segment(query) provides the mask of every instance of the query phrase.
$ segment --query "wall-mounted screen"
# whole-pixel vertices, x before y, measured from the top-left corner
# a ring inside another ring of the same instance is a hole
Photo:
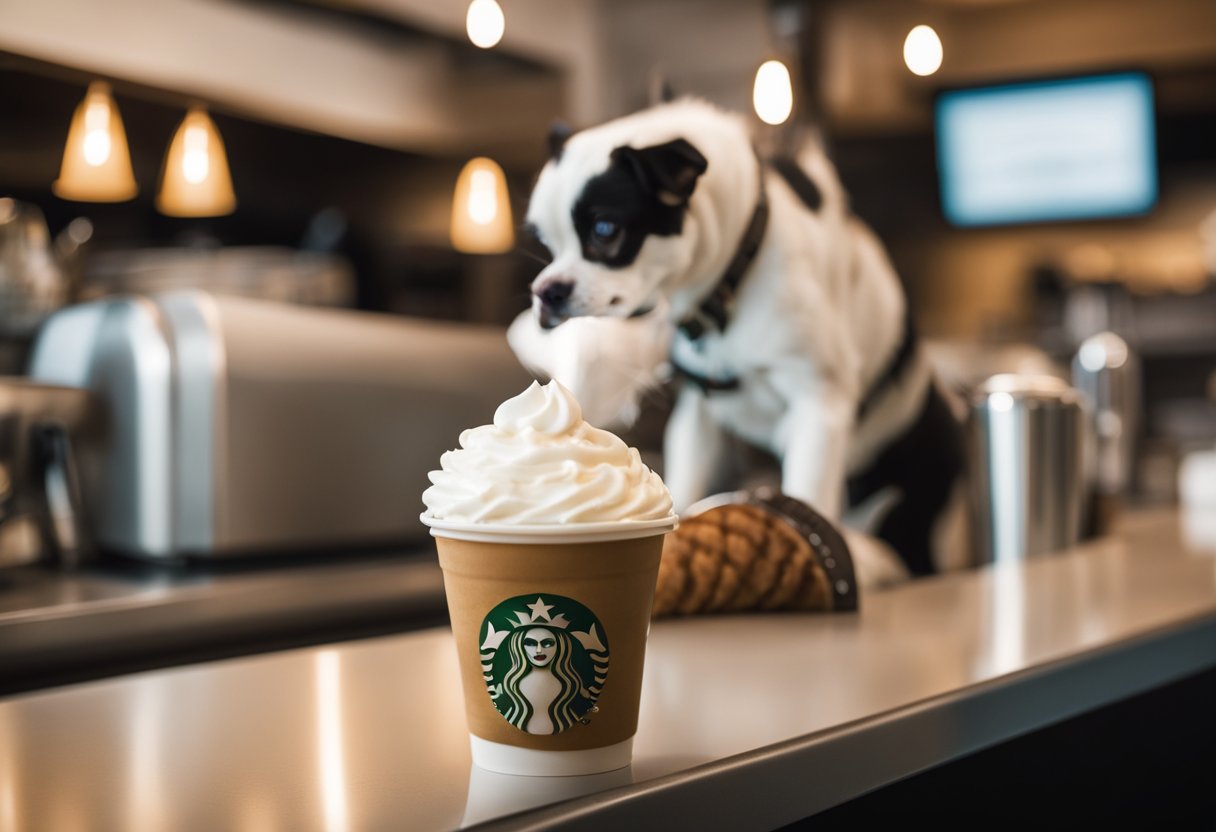
[[[1157,172],[1152,81],[1144,73],[1130,72],[948,91],[937,96],[935,113],[938,165],[943,209],[948,221],[960,227],[1129,216],[1146,213],[1157,200]]]

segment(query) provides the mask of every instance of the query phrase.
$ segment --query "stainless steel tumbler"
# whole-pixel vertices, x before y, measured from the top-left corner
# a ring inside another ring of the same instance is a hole
[[[1049,376],[997,375],[979,386],[971,401],[970,446],[973,477],[973,527],[976,533],[976,562],[982,564],[1030,557],[1064,548],[1079,541],[1087,495],[1085,464],[1088,423],[1082,395],[1062,380]]]
[[[1094,469],[1091,475],[1098,493],[1105,495],[1123,495],[1130,487],[1135,456],[1135,443],[1140,412],[1139,363],[1135,354],[1123,338],[1112,332],[1100,332],[1082,342],[1072,363],[1072,384],[1087,397],[1092,407],[1092,427],[1096,442]]]

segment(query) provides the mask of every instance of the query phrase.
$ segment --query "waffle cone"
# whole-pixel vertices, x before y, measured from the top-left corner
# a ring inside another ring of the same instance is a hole
[[[666,537],[659,572],[653,611],[655,617],[663,616],[774,610],[830,611],[839,606],[834,583],[810,539],[792,524],[788,518],[768,505],[732,502],[682,520],[677,530]],[[848,557],[846,552],[837,552],[835,558]]]

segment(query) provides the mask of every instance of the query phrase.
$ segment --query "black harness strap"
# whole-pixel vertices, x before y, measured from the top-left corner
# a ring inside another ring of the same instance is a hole
[[[759,192],[755,209],[733,257],[714,288],[693,313],[677,323],[679,330],[691,341],[699,340],[712,325],[719,332],[724,331],[729,323],[730,310],[739,286],[750,268],[762,244],[768,225],[769,209],[764,182],[764,169],[762,165],[758,180]],[[721,392],[737,390],[740,385],[738,378],[714,379],[697,373],[679,364],[673,357],[671,363],[674,371],[706,392]]]
[[[704,392],[727,392],[736,390],[741,386],[738,378],[734,377],[718,380],[700,374],[690,370],[677,362],[674,357],[669,359],[675,373],[698,387]]]
[[[695,341],[707,332],[706,322],[712,323],[719,331],[724,331],[729,321],[729,309],[739,286],[752,264],[761,246],[768,225],[769,209],[761,169],[759,181],[759,194],[754,211],[734,256],[713,289],[695,312],[679,322],[678,327],[691,340]]]
[[[729,323],[731,307],[739,286],[753,264],[767,231],[769,208],[764,182],[765,165],[761,164],[757,204],[735,254],[712,291],[693,313],[678,323],[679,330],[691,341],[696,341],[707,333],[711,326],[719,332],[724,332]],[[857,415],[858,421],[869,411],[885,388],[903,373],[915,354],[916,335],[910,309],[906,304],[903,336],[898,347],[882,373],[877,377],[858,406]],[[671,362],[674,371],[706,392],[728,392],[740,388],[739,378],[711,378],[684,367],[672,357]],[[803,193],[795,176],[795,171],[805,180],[805,175],[791,159],[777,159],[772,162],[773,169],[787,181],[812,209],[816,208]]]
[[[859,404],[857,411],[857,422],[861,420],[873,407],[879,397],[886,388],[904,373],[915,354],[917,338],[909,301],[905,297],[905,311],[903,336],[895,352],[889,360],[882,373],[876,378]]]

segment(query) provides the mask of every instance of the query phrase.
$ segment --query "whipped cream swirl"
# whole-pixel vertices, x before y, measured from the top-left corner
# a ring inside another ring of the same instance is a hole
[[[642,463],[638,452],[613,434],[585,423],[578,402],[566,388],[553,380],[543,387],[535,382],[521,394],[499,405],[492,424],[465,430],[459,437],[461,447],[441,455],[441,469],[428,474],[432,484],[421,496],[432,519],[461,523],[540,525],[662,519],[673,515],[671,497],[658,475]]]

